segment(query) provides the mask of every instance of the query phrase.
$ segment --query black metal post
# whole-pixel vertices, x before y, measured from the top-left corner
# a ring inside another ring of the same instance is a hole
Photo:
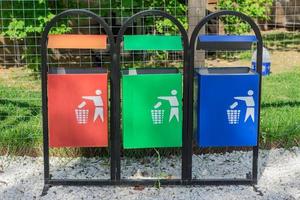
[[[190,63],[191,69],[189,72],[189,77],[192,77],[189,80],[189,103],[188,101],[189,109],[188,107],[189,112],[188,133],[189,139],[188,137],[189,142],[188,151],[188,162],[189,162],[188,166],[190,166],[188,170],[188,175],[191,180],[192,170],[191,166],[192,162],[192,146],[193,120],[193,114],[192,110],[193,110],[192,106],[193,102],[193,85],[194,63],[195,49],[195,45],[198,35],[200,31],[204,26],[204,25],[212,19],[227,15],[231,16],[235,16],[240,18],[248,23],[251,27],[255,34],[257,41],[257,65],[256,70],[259,75],[259,96],[258,117],[259,121],[258,122],[257,137],[258,135],[257,141],[257,145],[253,147],[253,159],[251,183],[257,183],[258,158],[259,142],[260,116],[261,94],[261,89],[262,67],[262,61],[263,43],[261,34],[259,28],[253,20],[248,16],[242,13],[234,11],[220,11],[211,14],[205,17],[198,23],[193,32],[190,41]],[[228,184],[232,183],[232,180],[223,180],[224,182],[228,181]]]
[[[51,178],[49,170],[49,147],[48,124],[48,116],[47,79],[48,70],[47,57],[47,47],[48,35],[52,27],[62,18],[72,15],[77,15],[81,14],[92,18],[98,22],[104,28],[109,40],[111,59],[111,64],[112,72],[115,67],[115,62],[113,62],[113,59],[115,48],[114,38],[111,30],[107,23],[100,17],[94,13],[90,11],[83,9],[73,9],[67,10],[62,12],[53,18],[46,26],[42,35],[41,40],[41,66],[42,88],[42,101],[43,133],[43,145],[44,167],[44,182],[45,186],[43,192],[44,195],[51,184],[52,186]],[[110,143],[111,161],[111,180],[115,180],[115,158],[114,143]],[[114,102],[115,95],[114,84],[115,78],[112,78],[111,83],[112,88],[111,91],[111,101]],[[115,131],[114,126],[110,126],[110,140],[113,141],[115,140]],[[111,116],[111,124],[117,124],[114,121],[115,117]],[[65,180],[58,180],[55,182],[63,184]]]

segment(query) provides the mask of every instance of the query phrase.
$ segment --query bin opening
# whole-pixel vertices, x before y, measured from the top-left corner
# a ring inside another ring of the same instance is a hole
[[[109,71],[105,68],[98,68],[100,67],[94,68],[76,68],[68,67],[70,68],[62,67],[50,67],[49,70],[48,74],[96,74],[106,73]]]
[[[200,68],[198,69],[198,73],[203,74],[209,75],[210,74],[218,74],[222,75],[229,74],[255,74],[255,71],[248,67],[213,67],[211,68]]]
[[[168,74],[179,73],[179,70],[176,68],[140,68],[138,69],[126,69],[122,70],[122,74],[125,75],[130,75],[147,74]]]

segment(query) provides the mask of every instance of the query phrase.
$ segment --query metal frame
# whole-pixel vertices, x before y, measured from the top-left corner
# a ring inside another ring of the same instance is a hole
[[[189,45],[189,41],[187,33],[182,24],[174,17],[166,12],[158,10],[145,10],[147,11],[142,11],[134,15],[125,21],[118,33],[116,44],[116,71],[115,75],[118,82],[118,86],[120,86],[121,72],[120,61],[121,53],[120,55],[121,44],[125,32],[130,25],[137,19],[141,17],[148,16],[158,16],[163,17],[168,19],[175,24],[180,31],[183,43],[184,58],[183,61],[183,114],[182,137],[183,142],[182,153],[182,175],[181,179],[163,179],[141,180],[136,180],[138,181],[127,179],[128,180],[121,179],[120,165],[121,137],[120,123],[121,113],[120,107],[121,107],[120,91],[120,87],[118,87],[119,90],[117,91],[118,95],[116,99],[117,104],[116,108],[113,112],[118,114],[118,118],[116,120],[116,126],[118,126],[116,129],[116,145],[115,143],[116,151],[116,178],[119,183],[125,182],[124,183],[152,184],[155,184],[158,180],[162,184],[186,184],[188,179],[187,173],[188,165],[186,158],[189,143],[186,132],[187,132],[188,112],[188,94],[187,92],[189,87],[188,82],[189,77],[188,77]]]
[[[115,43],[113,34],[109,26],[101,17],[90,11],[82,9],[73,9],[62,12],[52,19],[46,26],[41,39],[41,55],[42,59],[41,63],[42,67],[41,73],[42,79],[43,142],[44,162],[44,184],[43,195],[46,194],[50,186],[59,185],[71,185],[75,186],[90,185],[96,186],[111,185],[153,185],[159,181],[161,185],[237,185],[257,184],[257,179],[259,132],[260,122],[258,122],[258,130],[257,146],[253,147],[252,175],[248,173],[246,179],[192,179],[192,166],[193,122],[193,92],[195,43],[200,30],[211,19],[226,15],[230,15],[239,17],[250,24],[255,33],[257,40],[257,67],[256,71],[260,74],[259,83],[259,98],[258,117],[260,120],[261,88],[262,52],[263,47],[262,38],[258,27],[251,18],[241,13],[233,11],[220,11],[209,15],[203,18],[197,25],[192,34],[190,41],[187,32],[179,21],[171,15],[165,12],[157,10],[148,10],[140,12],[134,15],[127,20],[120,29]],[[47,81],[48,68],[47,59],[47,41],[50,30],[61,18],[71,15],[77,15],[83,14],[96,20],[104,28],[109,40],[111,60],[110,77],[110,94],[111,98],[110,103],[111,108],[110,117],[110,145],[109,145],[111,157],[110,179],[93,179],[89,180],[81,179],[52,179],[49,172],[49,153],[48,118]],[[181,179],[121,179],[121,174],[120,165],[121,159],[120,155],[121,149],[121,93],[120,89],[121,71],[121,65],[120,61],[121,53],[121,44],[125,31],[137,18],[145,16],[158,16],[166,18],[172,21],[179,28],[183,42],[184,59],[183,62],[183,100],[182,151],[182,166]]]
[[[111,175],[110,179],[96,180],[90,180],[92,181],[77,179],[79,180],[57,179],[52,179],[49,171],[49,146],[48,123],[48,102],[47,93],[48,95],[47,86],[47,78],[48,72],[47,53],[48,49],[47,47],[48,35],[52,27],[62,18],[72,15],[77,15],[81,14],[94,19],[104,28],[109,40],[110,47],[111,67],[111,72],[115,68],[113,60],[114,52],[115,48],[114,37],[110,28],[108,24],[100,17],[94,13],[90,11],[83,9],[72,9],[64,11],[53,18],[46,26],[42,35],[41,40],[41,65],[42,87],[42,103],[43,131],[43,142],[44,164],[44,187],[42,195],[46,194],[50,186],[55,185],[71,185],[75,183],[77,185],[81,185],[84,183],[92,182],[96,182],[100,185],[107,184],[113,184],[115,179],[115,166],[114,143],[110,143],[111,161]],[[113,109],[115,101],[114,102],[115,95],[114,85],[115,87],[114,81],[115,79],[110,75],[111,81],[111,106]],[[110,141],[114,141],[114,126],[110,126]],[[116,124],[114,121],[115,117],[112,113],[110,116],[110,124]],[[113,72],[111,74],[113,75]]]
[[[246,174],[246,179],[221,179],[211,180],[211,183],[219,185],[222,184],[239,184],[243,183],[248,184],[257,184],[258,159],[259,143],[260,116],[261,94],[261,89],[262,67],[262,61],[263,43],[261,34],[259,28],[256,24],[251,18],[244,14],[239,12],[233,11],[220,11],[211,14],[205,17],[198,23],[193,32],[190,41],[190,58],[189,83],[188,91],[189,95],[189,100],[188,107],[189,112],[188,125],[188,136],[189,144],[192,144],[193,126],[193,112],[191,112],[193,109],[193,95],[194,89],[193,80],[194,68],[195,44],[197,40],[200,31],[205,25],[208,22],[212,19],[227,15],[231,16],[235,16],[240,18],[248,23],[251,27],[255,34],[257,41],[257,66],[256,71],[259,75],[259,97],[258,116],[257,141],[257,146],[253,147],[252,172],[252,174]],[[189,180],[194,181],[199,184],[209,180],[204,180],[192,179],[192,145],[188,146],[188,151],[187,155],[188,159],[188,176]]]

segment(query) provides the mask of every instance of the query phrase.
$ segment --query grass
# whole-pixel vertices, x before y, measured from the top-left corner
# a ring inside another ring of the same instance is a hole
[[[41,114],[41,103],[40,80],[29,71],[25,69],[19,68],[17,69],[5,69],[0,71],[0,153],[19,154],[36,155],[41,153],[42,141]],[[276,147],[283,147],[300,146],[300,70],[293,70],[295,71],[276,74],[263,78],[263,85],[261,117],[261,147],[265,148]],[[52,154],[65,155],[76,154],[80,153],[88,156],[91,152],[99,152],[99,150],[91,149],[78,149],[74,150],[69,148],[52,151]],[[102,153],[108,154],[107,150],[102,150]]]
[[[263,85],[261,117],[262,121],[261,122],[262,139],[263,145],[278,147],[282,147],[299,146],[300,144],[300,75],[300,70],[272,75],[263,79]]]
[[[13,153],[22,152],[29,153],[35,148],[40,148],[42,142],[41,135],[41,104],[40,102],[41,96],[39,88],[40,82],[30,71],[18,69],[20,70],[15,70],[5,71],[1,70],[0,87],[0,144],[2,152],[7,151]]]
[[[288,49],[290,50],[292,49],[299,50],[300,38],[300,32],[296,31],[275,30],[272,30],[270,31],[262,32],[263,40],[265,45],[269,48],[279,50],[284,50]]]

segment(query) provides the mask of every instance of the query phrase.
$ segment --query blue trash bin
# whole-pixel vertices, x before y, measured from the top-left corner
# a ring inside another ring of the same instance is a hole
[[[258,124],[259,90],[259,74],[247,67],[217,68],[201,68],[197,71],[198,79],[198,106],[198,119],[197,142],[200,147],[229,147],[252,146],[257,146]]]

